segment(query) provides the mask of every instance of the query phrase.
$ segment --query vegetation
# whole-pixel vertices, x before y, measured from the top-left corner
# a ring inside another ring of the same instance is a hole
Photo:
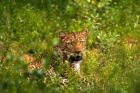
[[[65,93],[140,93],[140,42],[140,0],[0,0],[0,62],[1,60],[0,69],[0,92],[3,93]],[[62,68],[60,63],[57,67],[58,71],[56,77],[52,78],[49,76],[44,75],[44,72],[47,68],[54,51],[52,47],[58,43],[57,33],[62,30],[66,32],[75,31],[73,32],[80,31],[84,28],[88,28],[88,33],[87,48],[85,61],[81,65],[81,70],[82,76],[80,77],[72,73],[67,69]],[[38,57],[42,54],[45,54],[44,66],[47,67],[43,70],[34,71],[31,75],[27,68],[27,64],[21,60],[21,55],[25,54],[31,49],[32,49],[34,57]],[[59,73],[65,70],[68,72],[68,78],[69,82],[66,84],[62,84]]]

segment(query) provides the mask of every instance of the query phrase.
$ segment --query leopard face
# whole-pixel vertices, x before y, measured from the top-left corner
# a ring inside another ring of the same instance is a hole
[[[80,67],[79,66],[78,64],[82,62],[81,61],[83,60],[84,53],[86,48],[86,41],[87,35],[87,31],[83,31],[79,32],[71,32],[67,33],[61,32],[59,34],[60,42],[57,48],[57,51],[59,55],[63,60],[67,60],[72,66],[74,66],[75,69]]]

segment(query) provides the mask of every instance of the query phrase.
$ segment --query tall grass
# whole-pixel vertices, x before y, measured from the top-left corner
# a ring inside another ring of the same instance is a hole
[[[90,93],[140,93],[140,54],[139,50],[140,46],[139,40],[140,40],[140,2],[137,0],[125,0],[121,1],[117,0],[72,0],[74,1],[66,0],[4,0],[0,0],[0,62],[1,60],[0,69],[0,93],[14,93],[18,92],[29,93]],[[88,28],[88,35],[86,57],[81,65],[81,76],[76,75],[70,71],[66,63],[67,68],[62,68],[61,63],[56,66],[57,71],[56,72],[57,74],[55,78],[53,78],[44,74],[51,59],[54,52],[53,48],[58,42],[57,32],[62,31],[69,32],[73,31],[76,32],[81,30],[84,28]],[[37,57],[45,53],[44,60],[45,58],[45,69],[37,71],[33,73],[29,73],[27,66],[21,59],[21,55],[26,54],[31,48],[34,52],[33,56]],[[68,83],[64,85],[61,81],[60,77],[60,73],[63,73],[65,70],[68,74]]]

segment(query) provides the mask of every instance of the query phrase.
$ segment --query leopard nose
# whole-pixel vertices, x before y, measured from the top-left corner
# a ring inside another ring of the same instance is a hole
[[[81,61],[82,60],[82,56],[79,52],[79,54],[71,55],[69,59],[69,60],[71,63]]]
[[[81,51],[75,51],[75,55],[74,56],[76,61],[78,61],[82,60],[82,58]]]
[[[78,61],[82,60],[82,56],[80,55],[76,55],[75,58],[76,61]]]

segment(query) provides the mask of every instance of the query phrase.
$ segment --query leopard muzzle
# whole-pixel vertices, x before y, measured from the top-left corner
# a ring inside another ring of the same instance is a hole
[[[82,55],[79,51],[77,52],[76,52],[71,55],[70,54],[69,61],[71,63],[79,63],[77,62],[82,61],[83,57],[82,59]]]

